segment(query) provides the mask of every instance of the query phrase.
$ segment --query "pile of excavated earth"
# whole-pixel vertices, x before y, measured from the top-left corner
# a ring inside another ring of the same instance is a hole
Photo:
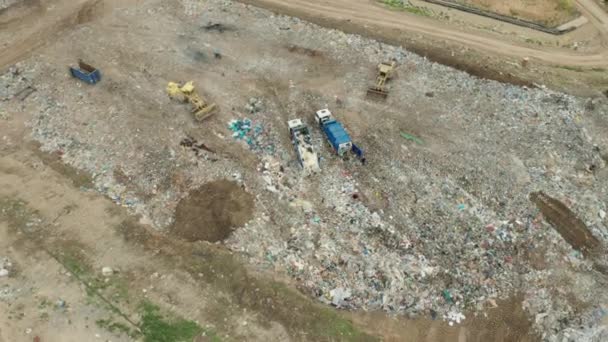
[[[497,300],[519,295],[536,328],[546,341],[608,340],[604,323],[608,308],[604,245],[608,242],[608,167],[608,137],[600,134],[608,107],[606,100],[577,98],[541,87],[527,88],[480,79],[429,61],[404,49],[229,1],[207,1],[155,2],[144,6],[114,9],[114,15],[77,27],[0,77],[0,98],[11,98],[29,86],[36,89],[21,100],[0,106],[0,118],[7,113],[31,112],[31,134],[44,150],[92,176],[93,181],[82,190],[102,192],[159,230],[191,241],[202,240],[223,244],[248,258],[254,267],[290,276],[304,293],[335,307],[347,309],[382,310],[387,313],[447,320],[453,324],[497,306]],[[312,119],[315,112],[328,107],[365,152],[367,163],[337,157]],[[217,114],[203,122],[194,121],[187,105],[169,99],[164,91],[168,81],[194,81],[199,92],[220,106]],[[308,123],[322,171],[305,177],[297,160],[287,129],[287,120],[298,118]],[[394,59],[398,65],[385,102],[366,99],[365,89],[374,82],[377,63]],[[66,67],[81,57],[101,70],[103,80],[93,87],[70,77]]]

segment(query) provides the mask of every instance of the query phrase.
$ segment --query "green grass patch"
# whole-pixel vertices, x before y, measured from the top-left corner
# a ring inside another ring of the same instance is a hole
[[[562,11],[566,12],[571,15],[576,14],[577,10],[574,4],[574,0],[558,0],[557,8]]]
[[[380,2],[392,9],[404,11],[417,15],[430,17],[432,14],[428,9],[411,5],[407,0],[380,0]]]
[[[527,38],[526,38],[525,42],[532,44],[536,44],[540,46],[544,45],[543,44],[543,42],[537,39]]]
[[[0,219],[6,221],[8,225],[8,227],[15,231],[20,231],[26,233],[35,232],[45,224],[40,214],[37,211],[29,209],[26,202],[20,200],[16,200],[12,198],[2,198],[0,201]]]
[[[140,328],[144,337],[144,342],[191,342],[193,338],[204,331],[196,322],[174,317],[168,317],[162,314],[159,307],[148,301],[144,301],[141,305],[140,309],[141,319]],[[211,339],[216,341],[219,339]]]
[[[584,70],[584,69],[580,67],[570,66],[559,66],[559,68],[560,68],[572,71],[579,72],[583,72]]]
[[[108,318],[109,319],[100,319],[95,322],[97,326],[110,332],[118,334],[124,334],[132,338],[138,338],[141,334],[137,330],[131,329],[128,325],[118,322],[117,322],[112,319]]]

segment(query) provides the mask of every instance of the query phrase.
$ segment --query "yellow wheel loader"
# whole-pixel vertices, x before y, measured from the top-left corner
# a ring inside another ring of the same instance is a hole
[[[210,104],[198,95],[195,89],[193,82],[190,81],[182,85],[174,82],[169,82],[167,86],[167,93],[171,99],[176,99],[183,102],[188,102],[193,106],[191,111],[197,121],[203,121],[213,115],[216,108],[218,107],[213,103]]]
[[[389,63],[382,63],[378,65],[378,74],[375,85],[368,88],[367,92],[367,96],[371,98],[376,98],[385,99],[388,95],[388,90],[386,86],[387,81],[391,79],[393,75],[396,64],[394,60]]]

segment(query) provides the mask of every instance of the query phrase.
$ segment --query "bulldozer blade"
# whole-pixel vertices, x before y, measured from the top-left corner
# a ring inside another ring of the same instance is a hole
[[[383,100],[387,98],[388,94],[388,92],[384,90],[382,90],[375,88],[368,88],[367,93],[367,97],[370,98],[375,99],[379,99]]]
[[[198,121],[203,121],[207,119],[215,114],[216,104],[211,104],[206,107],[198,111],[194,114],[195,119]]]

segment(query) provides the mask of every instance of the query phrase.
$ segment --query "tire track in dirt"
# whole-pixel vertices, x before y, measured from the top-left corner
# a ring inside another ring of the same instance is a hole
[[[521,58],[527,57],[551,64],[563,64],[584,67],[599,67],[608,66],[608,49],[604,48],[601,52],[589,54],[571,52],[562,50],[539,47],[534,48],[511,42],[503,41],[480,34],[461,31],[433,19],[425,18],[401,12],[391,11],[366,0],[335,0],[330,2],[323,0],[238,0],[241,2],[269,9],[279,13],[303,18],[317,22],[321,20],[329,20],[338,30],[345,21],[364,27],[370,25],[387,29],[398,30],[405,34],[410,33],[425,35],[437,39],[458,43],[487,53],[504,55]],[[590,4],[591,0],[578,0],[578,5],[586,12],[592,11],[598,16],[591,21],[602,34],[605,42],[608,35],[608,29],[601,25],[602,20],[608,22],[608,14],[593,10],[594,6]]]
[[[31,53],[46,43],[50,42],[62,31],[73,26],[87,22],[93,19],[95,11],[98,5],[102,4],[102,0],[64,0],[53,3],[52,12],[44,8],[46,4],[34,3],[27,14],[17,20],[13,20],[9,18],[5,21],[0,20],[3,24],[2,30],[6,32],[10,32],[13,37],[21,37],[18,41],[4,49],[0,54],[0,70],[25,58]],[[11,16],[10,11],[0,14],[0,19],[4,16]]]

